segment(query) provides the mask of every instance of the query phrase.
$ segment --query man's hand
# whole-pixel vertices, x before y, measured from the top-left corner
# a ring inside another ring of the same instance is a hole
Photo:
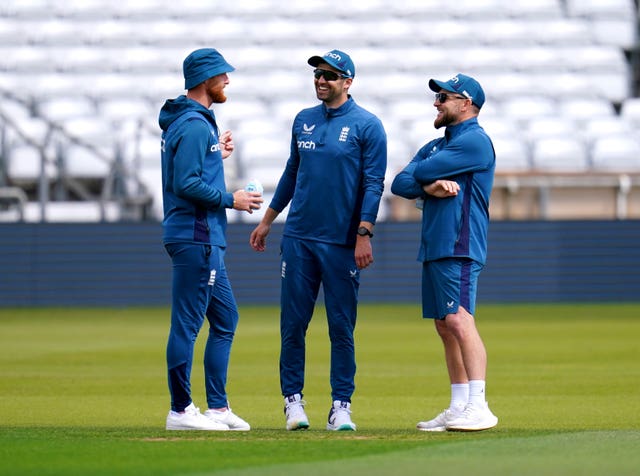
[[[229,130],[223,132],[219,137],[219,141],[222,158],[225,159],[230,156],[234,149],[234,145],[231,131]]]
[[[233,207],[234,209],[242,211],[246,211],[249,213],[253,213],[253,210],[259,210],[264,200],[259,192],[248,192],[243,189],[239,189],[233,193],[233,200],[234,198]]]
[[[357,236],[356,240],[355,253],[355,259],[358,269],[364,269],[374,262],[371,242],[369,236]]]
[[[439,198],[443,198],[455,196],[459,193],[460,187],[457,182],[453,181],[445,180],[439,180],[423,186],[423,190],[429,195]]]

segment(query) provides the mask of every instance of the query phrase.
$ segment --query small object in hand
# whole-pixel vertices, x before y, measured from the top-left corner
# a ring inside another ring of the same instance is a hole
[[[249,181],[245,187],[245,191],[252,192],[257,192],[261,194],[259,195],[263,195],[264,189],[261,183],[256,179],[251,179],[253,180]]]

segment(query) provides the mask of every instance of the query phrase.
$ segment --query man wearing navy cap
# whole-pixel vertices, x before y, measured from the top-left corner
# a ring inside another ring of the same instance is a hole
[[[423,263],[422,280],[422,312],[424,318],[433,318],[436,329],[444,345],[445,356],[451,387],[451,400],[448,408],[431,420],[419,422],[417,428],[423,431],[477,431],[495,427],[498,421],[489,408],[485,398],[485,385],[487,358],[485,347],[475,325],[474,314],[478,275],[486,262],[489,203],[495,168],[495,154],[491,140],[477,122],[477,117],[485,101],[485,95],[479,83],[468,75],[459,74],[446,81],[430,79],[429,88],[436,93],[434,105],[438,113],[434,122],[435,128],[445,127],[444,136],[429,142],[419,150],[414,158],[393,180],[391,192],[408,199],[418,199],[423,211],[421,243],[418,259]]]
[[[305,366],[305,334],[312,316],[320,285],[323,286],[331,347],[331,363],[330,378],[332,403],[326,426],[327,430],[350,431],[357,429],[351,418],[351,398],[355,388],[354,380],[356,369],[353,333],[355,329],[360,272],[373,262],[371,239],[383,190],[387,153],[386,135],[380,119],[356,104],[348,92],[355,75],[355,67],[349,55],[339,50],[332,50],[323,55],[309,57],[308,64],[315,68],[313,72],[316,95],[322,104],[300,111],[293,122],[290,155],[274,196],[262,220],[251,234],[250,244],[257,251],[263,251],[271,225],[280,212],[290,203],[281,244],[281,327],[280,380],[284,399],[287,430],[307,429],[309,425],[302,400]]]
[[[164,219],[163,224],[163,242],[173,264],[171,325],[166,352],[171,407],[166,420],[166,430],[250,430],[250,425],[230,410],[225,388],[230,351],[238,319],[238,310],[224,263],[226,243],[226,210],[231,208],[251,213],[260,207],[262,199],[259,193],[240,190],[231,193],[226,191],[223,162],[232,152],[234,148],[230,130],[220,134],[211,105],[226,102],[224,90],[229,81],[228,73],[235,70],[216,49],[202,48],[188,55],[183,64],[186,94],[166,101],[159,114],[159,124],[162,130],[161,154]],[[191,399],[190,378],[195,342],[206,316],[210,325],[204,358],[205,382],[208,410],[202,415]]]

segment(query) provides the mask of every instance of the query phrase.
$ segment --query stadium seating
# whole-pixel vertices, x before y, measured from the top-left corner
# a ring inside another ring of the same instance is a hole
[[[292,119],[299,110],[317,103],[306,58],[338,46],[352,55],[358,73],[351,89],[354,98],[381,118],[388,133],[390,166],[396,169],[408,161],[422,144],[442,133],[433,129],[433,95],[426,85],[429,78],[445,79],[460,71],[476,76],[488,95],[479,120],[494,140],[499,173],[609,173],[616,170],[640,174],[638,161],[629,158],[640,135],[640,106],[628,53],[637,46],[638,14],[634,0],[462,0],[447,3],[434,0],[291,2],[258,0],[210,4],[198,0],[115,2],[104,0],[5,0],[0,7],[0,122],[2,157],[8,177],[0,177],[0,186],[31,182],[29,190],[35,190],[44,150],[48,175],[57,176],[56,163],[65,163],[77,177],[105,178],[118,169],[114,163],[120,159],[130,174],[137,174],[157,203],[160,195],[157,116],[164,99],[182,94],[182,59],[194,48],[209,46],[219,48],[237,69],[230,77],[227,103],[214,107],[220,127],[233,129],[237,152],[227,166],[230,188],[255,176],[273,188],[287,158]],[[161,204],[154,203],[154,214],[161,217]]]
[[[493,142],[496,155],[496,173],[524,173],[531,170],[530,152],[526,143],[518,139],[505,136],[493,137]]]
[[[626,98],[621,107],[621,117],[635,129],[637,130],[640,129],[640,97],[635,97],[631,98]]]
[[[565,172],[576,173],[583,172],[588,169],[588,157],[586,147],[580,140],[568,137],[552,137],[538,139],[533,143],[532,160],[532,167],[536,172],[543,173]]]
[[[600,171],[629,173],[637,171],[640,166],[640,141],[637,139],[627,134],[620,135],[610,134],[596,139],[593,146],[592,158],[594,170]]]

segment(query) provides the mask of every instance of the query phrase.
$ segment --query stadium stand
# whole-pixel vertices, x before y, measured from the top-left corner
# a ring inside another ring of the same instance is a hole
[[[251,178],[259,178],[271,193],[287,157],[292,119],[300,109],[316,103],[306,60],[310,55],[337,47],[350,52],[359,71],[351,92],[359,103],[381,116],[389,137],[389,178],[428,140],[440,134],[433,127],[432,96],[426,85],[429,77],[446,78],[460,71],[476,76],[485,88],[488,99],[479,120],[493,137],[498,156],[496,188],[509,187],[508,198],[532,184],[536,191],[550,175],[563,180],[550,180],[545,186],[573,187],[588,194],[584,184],[616,190],[620,181],[596,178],[619,173],[629,177],[627,199],[640,201],[640,168],[638,146],[640,139],[640,54],[637,0],[461,0],[445,3],[434,0],[367,0],[336,0],[301,2],[254,0],[210,4],[196,0],[139,0],[130,3],[104,0],[4,0],[0,7],[0,221],[97,221],[157,219],[161,218],[157,113],[164,99],[182,94],[181,60],[195,47],[218,47],[235,67],[228,90],[229,102],[215,108],[221,127],[233,129],[237,150],[227,167],[229,187],[238,187]],[[395,206],[381,212],[387,219],[416,218]],[[541,209],[554,204],[539,202],[525,218],[556,216]],[[508,217],[497,208],[493,217]],[[394,200],[386,189],[385,204]]]

